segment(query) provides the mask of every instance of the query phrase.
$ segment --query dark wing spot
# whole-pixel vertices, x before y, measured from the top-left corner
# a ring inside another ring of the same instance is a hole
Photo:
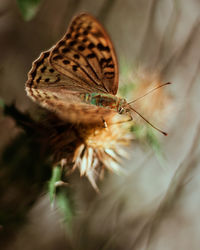
[[[72,71],[77,71],[78,66],[77,65],[73,65],[72,69],[74,70]]]
[[[70,51],[70,49],[68,48],[63,48],[62,51],[62,53],[66,53]]]
[[[106,59],[104,58],[102,58],[99,63],[100,63],[100,67],[101,66],[105,63],[106,63]]]
[[[71,34],[69,32],[66,36],[67,39],[70,39],[71,38]]]
[[[42,67],[40,71],[41,71],[43,74],[46,69],[46,66]]]
[[[61,55],[56,55],[58,56],[54,56],[53,59],[53,60],[57,61],[55,60],[61,59],[64,57]]]
[[[109,63],[113,60],[112,59],[110,56],[107,60],[106,58],[106,62]]]
[[[103,50],[104,46],[100,43],[99,44],[98,42],[97,47],[99,50]]]
[[[39,83],[41,79],[41,75],[36,81],[38,83]]]
[[[89,31],[92,27],[89,25],[88,25],[86,29]]]
[[[50,99],[50,96],[46,95],[45,94],[45,99]]]
[[[80,51],[84,51],[85,49],[85,47],[80,45],[79,47],[78,45],[78,50]]]
[[[63,60],[62,62],[66,65],[70,63],[70,61],[68,60]]]
[[[87,56],[88,59],[95,58],[97,56],[93,53],[89,54]]]
[[[74,54],[73,57],[76,59],[80,59],[80,56],[78,54]]]
[[[107,46],[105,46],[104,49],[108,52],[110,52],[110,48]]]
[[[83,43],[84,41],[84,43],[88,41],[87,37],[86,39],[85,37],[82,41]]]
[[[100,66],[107,67],[108,65],[112,60],[112,59],[110,56],[108,59],[102,58],[100,61]]]
[[[35,78],[36,74],[36,70],[32,72],[31,75],[33,79]]]
[[[105,51],[109,52],[110,50],[111,49],[107,46],[103,46],[100,42],[99,44],[98,42],[97,47],[100,51]]]
[[[56,47],[53,51],[54,53],[58,53],[59,51],[58,52],[58,47]]]
[[[53,95],[53,98],[57,100],[59,98],[55,95]]]
[[[45,82],[49,82],[49,80],[51,79],[47,78],[46,77]]]
[[[56,70],[53,69],[49,69],[49,72],[52,73]]]
[[[44,62],[44,58],[40,59],[42,60],[36,62],[36,66],[38,67]]]
[[[77,33],[74,38],[77,39],[80,35],[80,33]]]
[[[114,74],[113,70],[112,72],[105,72],[104,75],[114,75]]]
[[[83,33],[83,35],[86,35],[84,36],[88,35],[88,31],[86,29]]]
[[[114,64],[110,64],[105,67],[111,68],[114,68]]]
[[[88,46],[89,49],[93,49],[95,46],[93,42],[90,42],[90,44]]]
[[[77,42],[76,41],[72,41],[68,44],[71,46],[74,46]]]
[[[37,98],[41,99],[43,97],[40,95],[41,94],[37,92]]]

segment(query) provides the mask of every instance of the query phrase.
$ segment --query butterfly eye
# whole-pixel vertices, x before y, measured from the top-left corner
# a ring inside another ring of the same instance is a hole
[[[123,114],[125,110],[123,107],[119,107],[118,113],[121,114]]]

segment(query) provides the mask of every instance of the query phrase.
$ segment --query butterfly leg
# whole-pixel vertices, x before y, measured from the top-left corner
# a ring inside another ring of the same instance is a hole
[[[128,115],[129,119],[128,117],[128,120],[125,120],[113,123],[108,126],[110,126],[118,124],[120,124],[132,121],[133,119],[131,115]]]
[[[104,128],[107,128],[108,127],[106,122],[102,116],[102,120],[103,122]]]

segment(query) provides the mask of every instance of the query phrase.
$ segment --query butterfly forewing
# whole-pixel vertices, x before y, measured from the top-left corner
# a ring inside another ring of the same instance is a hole
[[[59,41],[55,47],[51,52],[50,57],[50,61],[51,65],[61,73],[67,76],[69,75],[73,75],[81,81],[86,83],[90,86],[95,86],[97,92],[107,92],[115,95],[117,91],[118,87],[118,66],[116,56],[111,42],[107,34],[104,29],[98,21],[94,18],[88,14],[84,13],[76,17],[72,22],[65,36]]]
[[[87,14],[82,14],[74,19],[67,33],[61,41],[49,51],[41,53],[40,57],[33,63],[32,68],[28,75],[28,80],[26,83],[26,89],[27,93],[31,98],[42,106],[52,111],[56,112],[58,116],[62,119],[78,123],[93,123],[102,122],[103,119],[109,119],[115,112],[110,109],[101,107],[86,103],[81,96],[85,93],[107,93],[116,94],[118,86],[118,71],[116,57],[111,42],[108,37],[103,28],[94,18]]]

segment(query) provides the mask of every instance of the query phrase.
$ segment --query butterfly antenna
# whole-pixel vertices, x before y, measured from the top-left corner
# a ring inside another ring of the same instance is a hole
[[[156,127],[144,117],[142,117],[144,116],[140,114],[140,113],[130,106],[128,107],[135,112],[137,114],[146,122],[150,125],[155,129],[164,135],[166,136],[169,135],[165,132]]]
[[[131,104],[135,102],[149,94],[158,89],[164,86],[171,84],[172,83],[168,82],[163,84],[162,84],[156,87],[149,91],[145,94],[142,96],[141,96],[134,100],[128,103],[129,104]]]

